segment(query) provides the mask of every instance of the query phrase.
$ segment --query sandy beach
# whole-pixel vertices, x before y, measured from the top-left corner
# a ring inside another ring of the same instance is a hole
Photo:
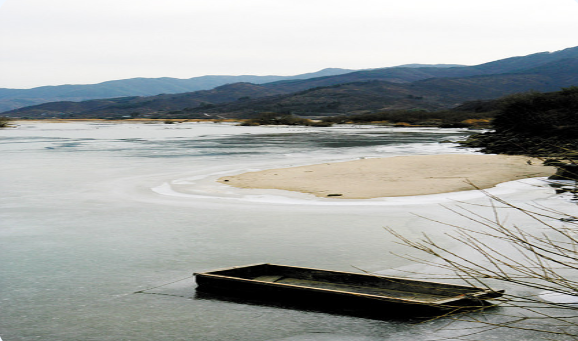
[[[500,183],[527,178],[550,176],[555,173],[555,168],[542,166],[542,161],[523,156],[462,154],[403,156],[385,158],[374,158],[343,162],[318,164],[306,166],[251,172],[219,178],[219,182],[239,188],[266,189],[278,189],[312,194],[319,197],[330,197],[338,199],[364,199],[384,197],[412,196],[473,190],[471,183],[482,189],[490,188]]]

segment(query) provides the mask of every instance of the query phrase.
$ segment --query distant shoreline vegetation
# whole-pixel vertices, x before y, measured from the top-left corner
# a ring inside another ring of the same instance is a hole
[[[343,123],[362,124],[366,123],[385,124],[401,127],[408,126],[421,126],[447,128],[489,128],[495,112],[474,112],[458,110],[451,110],[435,111],[431,112],[423,110],[394,110],[374,113],[363,113],[346,116],[344,115],[321,118],[323,122],[334,123]]]
[[[313,116],[271,112],[260,113],[249,119],[245,119],[242,125],[246,126],[265,125],[331,126],[335,124],[380,124],[398,127],[418,126],[425,127],[454,128],[467,128],[490,129],[492,120],[498,112],[502,99],[497,100],[477,101],[469,101],[453,109],[432,111],[422,109],[369,111],[351,114],[341,114],[333,116]]]
[[[10,126],[10,123],[13,119],[6,117],[0,117],[0,128],[5,128]]]
[[[243,126],[275,125],[305,126],[329,127],[333,124],[330,122],[316,121],[306,118],[304,118],[289,114],[281,114],[273,112],[267,112],[260,114],[254,118],[248,119],[243,121],[240,125]]]
[[[533,156],[559,156],[574,159],[578,156],[578,87],[565,88],[560,91],[547,93],[533,92],[512,95],[500,99],[499,109],[492,121],[492,132],[471,135],[462,145],[469,147],[480,148],[482,152],[500,154],[519,154]]]
[[[475,113],[451,111],[441,111],[435,112],[404,110],[398,110],[385,112],[351,115],[344,115],[323,117],[319,119],[312,119],[289,114],[267,113],[263,113],[254,118],[244,120],[240,125],[245,126],[272,125],[290,125],[324,127],[329,127],[335,124],[373,124],[388,125],[396,127],[406,127],[413,126],[428,127],[451,128],[490,128],[491,121],[493,117],[493,113]]]

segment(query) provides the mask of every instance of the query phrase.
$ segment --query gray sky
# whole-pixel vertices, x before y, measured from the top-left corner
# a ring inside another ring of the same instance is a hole
[[[578,46],[578,0],[354,0],[83,0],[0,0],[0,88],[24,88],[47,85],[98,83],[102,81],[137,77],[168,77],[185,78],[213,74],[295,75],[330,67],[357,69],[383,67],[411,63],[449,63],[473,65],[509,57]]]

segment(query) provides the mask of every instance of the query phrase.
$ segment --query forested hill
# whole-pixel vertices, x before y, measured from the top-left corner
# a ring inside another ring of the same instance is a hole
[[[532,90],[539,91],[555,91],[568,86],[578,85],[578,46],[553,53],[539,53],[521,57],[515,57],[469,67],[400,67],[360,71],[331,76],[318,77],[307,79],[278,81],[258,85],[246,83],[229,84],[209,90],[178,94],[147,97],[128,97],[78,102],[57,102],[27,107],[2,114],[13,117],[77,117],[81,118],[98,117],[120,118],[125,117],[153,117],[192,118],[215,117],[248,117],[266,111],[306,115],[331,115],[394,109],[418,109],[433,110],[451,108],[465,101],[496,98],[508,94]]]

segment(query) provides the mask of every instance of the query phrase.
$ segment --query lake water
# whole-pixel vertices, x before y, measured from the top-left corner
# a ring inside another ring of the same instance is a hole
[[[433,340],[458,335],[462,326],[444,319],[418,324],[408,321],[379,320],[263,304],[250,304],[215,296],[197,295],[192,273],[219,268],[264,262],[358,272],[365,271],[399,275],[399,270],[413,270],[406,276],[424,278],[436,271],[394,255],[414,252],[398,244],[383,227],[390,227],[415,238],[425,233],[442,238],[442,245],[453,245],[443,234],[451,229],[422,217],[459,224],[468,222],[443,208],[461,203],[487,203],[485,195],[474,191],[430,196],[360,200],[325,199],[285,191],[236,189],[214,182],[220,176],[254,170],[375,157],[422,154],[474,153],[448,142],[462,138],[467,132],[455,129],[343,126],[328,128],[270,127],[241,127],[230,124],[201,123],[161,124],[70,123],[25,122],[14,128],[0,130],[1,175],[0,220],[0,337],[5,341],[24,340],[65,341],[81,340],[316,341]],[[576,207],[554,195],[552,189],[539,180],[525,180],[501,185],[491,191],[518,205],[536,203],[569,209]],[[513,340],[532,339],[532,333],[506,330],[483,333],[485,339]],[[488,318],[500,318],[498,314],[489,312]]]

